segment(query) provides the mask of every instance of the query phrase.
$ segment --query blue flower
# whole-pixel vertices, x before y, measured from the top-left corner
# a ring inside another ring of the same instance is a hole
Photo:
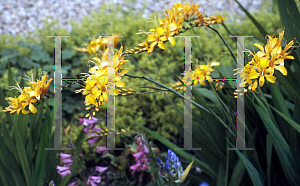
[[[160,166],[163,167],[164,166],[160,158],[158,157],[157,156],[157,161]]]
[[[165,167],[167,171],[170,171],[170,165],[168,159],[165,161]]]
[[[191,163],[190,164],[184,172],[183,169],[181,162],[175,153],[171,150],[169,148],[167,155],[167,157],[165,157],[165,163],[162,162],[160,158],[157,157],[157,161],[160,166],[161,167],[159,172],[161,176],[167,180],[168,181],[178,183],[182,183],[186,178],[187,174],[188,174],[193,162]]]
[[[198,185],[200,186],[209,186],[208,183],[204,182],[203,182]]]
[[[47,180],[46,182],[47,186],[56,186],[53,180],[52,181],[51,180],[49,184]]]

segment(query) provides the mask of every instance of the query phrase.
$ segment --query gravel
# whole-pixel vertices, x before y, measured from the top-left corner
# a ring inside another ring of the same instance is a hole
[[[145,11],[144,16],[146,16],[156,10],[163,11],[168,8],[173,4],[180,1],[168,0],[161,1],[157,0],[138,0],[134,3],[126,3],[125,0],[113,0],[109,1],[99,0],[66,0],[62,1],[48,0],[8,0],[6,1],[0,0],[0,34],[8,34],[15,35],[21,33],[32,32],[37,28],[42,29],[42,24],[47,15],[49,16],[48,22],[58,17],[60,21],[59,26],[67,28],[70,32],[71,26],[68,21],[71,19],[81,22],[83,17],[90,14],[92,11],[96,11],[100,9],[103,2],[107,2],[121,5],[126,10],[129,6],[133,6],[141,11],[143,2],[147,2],[147,8],[143,10]],[[199,1],[192,0],[192,2],[196,2],[202,6],[198,9],[201,11],[205,11],[209,15],[216,11],[226,10],[233,13],[236,13],[243,16],[244,15],[242,11],[234,0],[221,0],[223,1],[215,0],[197,0]],[[240,0],[241,4],[251,12],[260,9],[261,0]]]

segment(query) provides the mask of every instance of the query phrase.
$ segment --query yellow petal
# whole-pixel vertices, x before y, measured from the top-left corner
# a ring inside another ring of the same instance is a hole
[[[259,81],[259,86],[262,87],[263,86],[265,81],[264,76],[260,76]]]
[[[29,110],[33,113],[37,113],[37,110],[31,102],[29,105]]]
[[[248,76],[249,78],[250,79],[255,79],[259,77],[259,73],[257,73],[254,69],[250,71],[252,72],[251,73],[250,72]]]
[[[199,82],[201,85],[205,85],[205,81],[203,80],[199,80]]]
[[[276,48],[275,46],[271,52],[271,56],[275,56],[276,54],[280,54],[282,50],[282,47],[280,46],[276,46]]]
[[[25,114],[31,113],[30,112],[24,109],[22,109],[22,113]]]
[[[159,40],[162,41],[166,41],[168,39],[165,37],[160,37]]]
[[[125,85],[125,82],[121,81],[119,81],[114,84],[118,87],[125,87],[126,83]]]
[[[163,34],[165,31],[162,27],[160,27],[157,29],[157,33],[159,36]]]
[[[292,56],[286,56],[285,59],[296,59]]]
[[[153,51],[155,46],[152,47],[148,49],[148,54],[152,53],[152,51]]]
[[[271,75],[266,75],[266,78],[269,82],[274,83],[275,83],[276,79],[277,78]]]
[[[194,79],[193,85],[196,86],[198,82],[197,78],[195,81]]]
[[[157,43],[156,41],[154,42],[150,45],[150,48],[154,48]]]
[[[175,39],[172,37],[168,37],[168,39],[173,46],[175,46]]]
[[[284,62],[284,58],[281,58],[275,61],[274,62],[275,66],[277,64],[280,64]]]
[[[114,89],[114,94],[115,96],[119,94],[119,90],[118,89]]]
[[[177,24],[174,22],[170,24],[169,27],[171,31],[173,31],[177,28]]]
[[[266,54],[260,51],[259,51],[254,55],[259,59],[265,56]]]
[[[39,100],[40,98],[40,94],[39,96],[38,92],[34,91],[30,91],[29,93],[30,97],[37,97],[35,98]]]
[[[255,91],[257,87],[257,80],[255,80],[254,84],[252,86],[252,91]]]
[[[212,82],[212,77],[210,76],[206,76],[206,79],[210,82]]]
[[[155,29],[150,29],[149,32],[155,32],[157,30]]]
[[[275,66],[274,68],[280,71],[283,75],[287,75],[287,71],[285,67],[281,65],[277,65],[279,66]]]
[[[290,47],[291,49],[292,44],[293,46],[293,41],[291,41],[284,49],[282,52],[285,53]]]
[[[130,69],[124,69],[123,71],[117,74],[117,75],[122,76],[126,74],[129,70]]]
[[[266,69],[266,68],[269,64],[269,63],[268,59],[260,59],[260,66],[262,69]]]
[[[108,93],[104,93],[103,96],[105,102],[107,102],[108,95],[106,94]]]
[[[19,109],[18,107],[17,114],[19,117],[19,112],[20,112],[22,108],[20,107]]]
[[[94,104],[95,104],[95,100],[91,94],[89,94],[86,98],[87,101],[88,99],[89,103]]]
[[[255,46],[261,50],[263,53],[264,51],[264,50],[263,46],[257,43],[254,43],[254,47]]]
[[[159,42],[158,47],[162,49],[166,49],[166,47],[163,42]]]
[[[270,44],[271,48],[273,48],[277,42],[277,38],[274,38],[272,39]]]
[[[189,165],[184,172],[184,173],[180,178],[180,182],[178,183],[180,183],[184,182],[191,168],[194,161],[194,158],[193,160]]]
[[[152,35],[147,38],[147,42],[144,43],[151,42],[152,42],[156,40],[154,33],[153,35]]]

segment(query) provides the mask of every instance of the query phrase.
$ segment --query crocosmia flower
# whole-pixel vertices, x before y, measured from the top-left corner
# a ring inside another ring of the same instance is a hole
[[[160,166],[160,170],[159,171],[160,175],[168,181],[170,182],[181,183],[185,180],[190,170],[193,163],[194,162],[191,162],[184,172],[183,169],[181,162],[175,153],[171,150],[169,148],[167,157],[165,157],[165,163],[163,163],[159,157],[157,157],[157,161]]]

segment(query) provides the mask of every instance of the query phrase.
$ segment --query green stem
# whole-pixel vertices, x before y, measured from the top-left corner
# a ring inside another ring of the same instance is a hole
[[[152,79],[150,79],[144,76],[133,75],[129,74],[126,74],[124,75],[130,77],[135,78],[139,78],[144,79],[153,83],[168,90],[173,93],[180,97],[180,98],[185,99],[187,100],[183,95],[172,89]],[[223,126],[227,129],[228,129],[231,134],[235,135],[224,122],[225,121],[222,121],[209,107],[208,110],[202,106],[195,102],[191,100],[188,100],[189,101],[196,106],[201,109],[205,111],[216,118],[216,119],[220,121]]]
[[[236,58],[232,51],[231,50],[226,42],[217,30],[209,26],[206,27],[209,28],[217,33],[227,48],[230,52],[232,57],[233,57],[235,62],[236,62]]]
[[[129,56],[132,62],[146,74],[149,78],[154,79],[144,68],[140,66],[132,56],[128,55],[126,56]]]
[[[221,23],[222,25],[230,35],[233,35],[224,23],[225,22]]]

